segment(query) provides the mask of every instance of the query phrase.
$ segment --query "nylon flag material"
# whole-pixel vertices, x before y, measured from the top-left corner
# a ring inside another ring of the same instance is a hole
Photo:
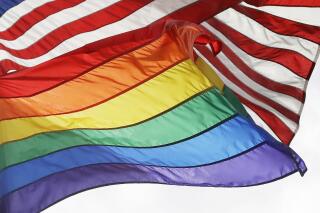
[[[105,0],[101,1],[89,0],[1,0],[0,8],[0,213],[37,213],[66,198],[82,191],[101,186],[124,183],[154,183],[178,185],[228,187],[252,186],[271,182],[297,172],[303,175],[307,169],[302,159],[288,146],[297,130],[305,96],[306,86],[318,56],[320,31],[312,16],[319,10],[317,1],[300,1],[272,0],[258,1],[166,0]],[[286,17],[286,13],[274,14],[272,6],[287,11],[298,6],[309,11],[307,19]]]

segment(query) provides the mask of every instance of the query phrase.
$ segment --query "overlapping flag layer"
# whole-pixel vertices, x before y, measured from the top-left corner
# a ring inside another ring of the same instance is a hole
[[[239,1],[181,1],[160,0],[156,1],[103,1],[79,0],[65,1],[5,0],[0,3],[2,16],[0,20],[0,66],[3,74],[0,79],[0,213],[38,212],[67,197],[85,190],[105,185],[125,183],[156,183],[180,185],[234,187],[250,186],[271,182],[296,172],[305,173],[306,167],[301,158],[287,145],[294,136],[287,129],[268,131],[255,124],[256,119],[248,111],[248,106],[256,109],[246,98],[246,93],[260,101],[265,111],[259,109],[263,118],[270,107],[280,110],[280,114],[274,113],[266,123],[280,123],[277,118],[296,116],[287,108],[279,106],[285,100],[283,96],[271,102],[262,94],[272,94],[265,90],[258,94],[242,84],[245,78],[230,72],[239,68],[246,69],[250,77],[254,76],[235,54],[244,55],[228,39],[240,44],[241,36],[222,24],[235,14],[223,15],[231,10],[241,11],[244,6],[236,5]],[[292,96],[299,94],[304,98],[304,91],[295,89],[295,85],[280,84],[257,73],[257,82],[262,84],[266,82]],[[34,11],[48,13],[48,18],[35,15]],[[209,18],[231,6],[235,6],[213,18]],[[306,79],[312,70],[311,66],[305,69]],[[315,52],[305,51],[312,58]],[[21,18],[11,15],[19,12]],[[296,107],[296,102],[286,107]],[[231,70],[233,62],[238,66]],[[227,31],[225,35],[218,31]],[[279,137],[283,143],[274,138]],[[305,86],[305,80],[300,84]],[[201,13],[194,12],[201,9]]]

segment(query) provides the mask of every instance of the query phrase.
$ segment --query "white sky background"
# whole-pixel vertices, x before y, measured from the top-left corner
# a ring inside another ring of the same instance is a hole
[[[291,146],[305,161],[308,167],[308,171],[303,178],[297,173],[286,178],[269,184],[259,186],[244,188],[211,188],[176,186],[171,186],[151,184],[132,184],[116,185],[98,188],[81,193],[64,200],[44,211],[44,213],[105,213],[107,212],[118,213],[211,213],[215,212],[222,213],[314,213],[320,212],[320,119],[320,61],[319,59],[317,65],[309,83],[306,101],[300,124],[300,129]],[[304,17],[302,13],[300,17]]]

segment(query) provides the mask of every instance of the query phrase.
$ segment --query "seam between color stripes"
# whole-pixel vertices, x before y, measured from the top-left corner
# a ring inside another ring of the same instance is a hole
[[[40,117],[50,116],[61,115],[78,112],[97,106],[107,102],[135,88],[151,80],[164,73],[169,69],[172,68],[185,61],[189,58],[186,57],[176,62],[175,62],[169,66],[152,75],[151,75],[139,82],[135,84],[130,86],[123,90],[109,97],[98,102],[79,109],[77,109],[65,112],[55,113],[51,114],[47,114],[31,116],[25,116],[23,117],[21,116],[13,118],[5,119],[0,119],[0,123],[2,121],[9,120],[25,118],[29,118]]]
[[[208,166],[220,163],[236,158],[253,150],[257,148],[266,144],[268,143],[265,141],[260,143],[259,143],[248,149],[235,155],[229,157],[221,160],[210,163],[193,166],[177,167],[161,166],[147,165],[128,163],[101,163],[91,164],[83,166],[80,166],[68,169],[54,173],[48,175],[40,178],[34,181],[11,191],[5,194],[0,198],[0,203],[3,198],[28,186],[41,181],[42,180],[47,178],[56,174],[59,174],[76,169],[81,168],[88,166],[99,165],[103,164],[108,165],[108,164],[113,165],[135,165],[145,167],[151,167],[149,166],[160,168],[182,169],[193,168]]]
[[[152,119],[156,117],[160,116],[165,113],[172,110],[181,105],[187,102],[195,97],[212,89],[214,86],[207,88],[195,94],[179,103],[172,107],[156,115],[146,119],[133,124],[116,127],[110,128],[106,128],[94,129],[97,130],[105,130],[118,129],[127,127],[134,126]],[[20,140],[30,138],[36,135],[42,134],[47,132],[40,132],[42,133],[37,133],[26,137],[15,140],[7,141],[1,144],[6,144],[16,142]],[[91,130],[88,128],[76,128],[74,129],[68,129],[66,130],[86,130],[84,129]],[[65,130],[48,131],[51,132],[56,132],[65,131],[66,129]]]
[[[1,169],[0,168],[0,173],[5,170],[9,168],[26,162],[44,157],[61,151],[71,149],[77,147],[90,147],[95,146],[100,147],[122,147],[126,148],[143,149],[151,149],[164,147],[173,145],[181,143],[199,136],[215,128],[220,125],[222,125],[226,122],[236,117],[242,117],[238,114],[236,113],[232,115],[231,115],[223,120],[222,120],[215,124],[195,134],[180,140],[161,145],[151,146],[138,146],[140,147],[134,146],[116,145],[112,145],[92,144],[87,144],[72,146],[66,147],[62,149],[56,150],[52,152],[47,153],[43,155],[32,158],[13,164],[10,165]],[[15,142],[19,144],[20,141]],[[179,168],[183,168],[181,167],[176,167]],[[91,129],[94,130],[96,129]],[[69,130],[64,130],[67,131]]]

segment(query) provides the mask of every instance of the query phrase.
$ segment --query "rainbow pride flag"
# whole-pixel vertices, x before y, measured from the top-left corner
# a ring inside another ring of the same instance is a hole
[[[0,208],[2,213],[23,212],[38,212],[71,195],[92,188],[111,184],[130,183],[153,183],[200,186],[235,187],[258,185],[276,180],[298,171],[303,175],[307,169],[300,157],[286,145],[277,141],[267,132],[255,124],[233,93],[228,89],[205,61],[197,57],[193,50],[193,44],[210,46],[213,55],[219,51],[220,44],[199,26],[185,22],[169,22],[149,26],[141,37],[105,46],[90,52],[74,54],[54,59],[45,64],[17,73],[13,80],[8,75],[2,79],[0,106]],[[18,85],[24,84],[34,85],[21,90]],[[124,47],[132,47],[130,51],[123,52]]]

